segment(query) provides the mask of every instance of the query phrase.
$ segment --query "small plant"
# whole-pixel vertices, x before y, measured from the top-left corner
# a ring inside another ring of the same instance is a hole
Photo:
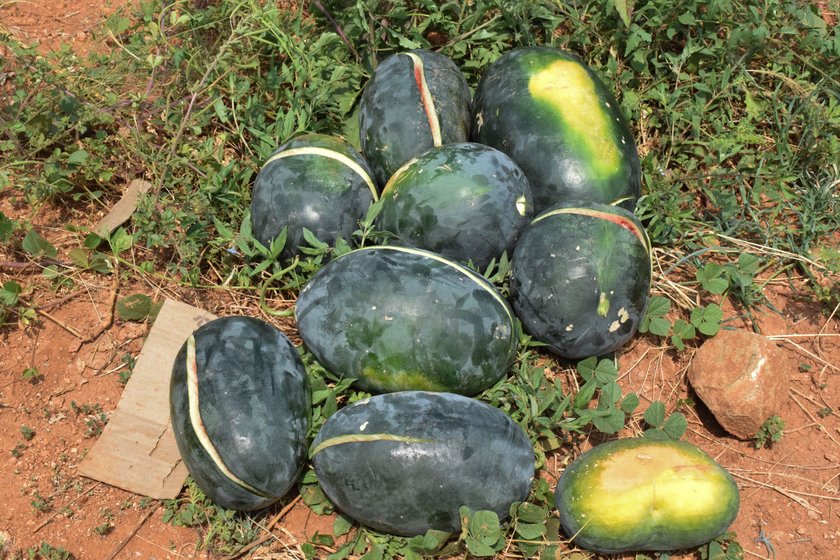
[[[52,508],[49,498],[43,496],[38,492],[36,491],[31,502],[33,508],[41,513],[49,512]]]
[[[33,439],[35,435],[35,430],[30,427],[26,425],[21,425],[20,430],[21,434],[25,441],[29,441]]]
[[[26,447],[23,443],[18,443],[11,451],[11,455],[15,458],[19,458],[23,455],[23,451],[27,448]]]
[[[62,548],[51,545],[46,542],[41,542],[37,548],[34,547],[28,548],[25,552],[27,560],[72,560],[73,557],[71,553]]]
[[[97,403],[93,404],[86,404],[78,405],[75,401],[71,401],[71,409],[78,415],[84,415],[86,428],[85,437],[90,438],[98,436],[101,433],[108,421],[107,414],[102,410],[101,405]]]
[[[782,439],[785,423],[778,415],[773,415],[766,420],[754,437],[756,450],[765,447],[770,447]]]
[[[36,383],[42,379],[42,375],[38,369],[38,368],[33,366],[25,369],[22,375],[23,379],[31,383]]]

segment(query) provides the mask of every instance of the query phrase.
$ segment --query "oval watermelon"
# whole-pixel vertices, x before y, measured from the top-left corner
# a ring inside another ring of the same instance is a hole
[[[335,259],[319,270],[299,293],[295,309],[299,333],[306,346],[321,364],[337,376],[357,378],[357,387],[370,392],[385,392],[416,389],[475,394],[489,387],[506,374],[515,357],[518,341],[515,319],[506,301],[490,283],[478,274],[437,254],[412,248],[385,246],[357,249]]]
[[[475,93],[473,108],[472,140],[504,151],[523,169],[531,184],[536,214],[571,199],[608,203],[621,200],[631,211],[641,191],[640,164],[633,136],[614,96],[592,70],[573,54],[555,48],[534,46],[512,49],[491,64],[481,78]]]
[[[182,346],[173,365],[170,388],[170,414],[176,442],[189,473],[201,489],[219,506],[239,510],[252,510],[264,507],[281,498],[294,484],[305,462],[311,403],[307,374],[295,348],[283,333],[261,320],[247,317],[224,317],[212,321],[198,328]]]
[[[343,408],[328,419],[313,442],[312,462],[321,487],[343,513],[374,529],[398,535],[419,535],[431,529],[453,532],[460,528],[459,508],[464,505],[473,510],[492,510],[502,519],[507,517],[511,504],[527,497],[534,476],[535,462],[533,449],[524,431],[502,411],[473,399],[453,394],[407,391],[376,396]]]
[[[287,226],[287,239],[281,258],[287,261],[300,253],[299,247],[305,243],[303,233],[304,228],[308,229],[320,240],[332,246],[340,237],[349,242],[371,204],[378,199],[378,193],[365,160],[345,141],[339,138],[315,133],[296,137],[280,146],[264,164],[255,181],[251,206],[251,223],[254,237],[266,246]]]
[[[583,454],[565,469],[556,487],[555,500],[565,532],[580,546],[589,550],[610,554],[634,551],[663,551],[697,547],[722,534],[736,518],[739,507],[739,492],[733,477],[711,457],[698,448],[686,442],[669,440],[661,441],[642,438],[613,441],[599,445]]]
[[[633,214],[617,206],[591,203],[553,209],[542,213],[523,231],[511,260],[511,303],[525,330],[560,356],[575,359],[607,354],[620,348],[634,335],[644,314],[649,296],[651,277],[650,245],[643,226]]]
[[[383,186],[397,169],[412,158],[435,146],[469,140],[470,91],[462,74],[452,60],[442,54],[425,50],[413,50],[390,56],[379,65],[364,88],[359,103],[359,125],[361,150],[373,170],[378,185]]]
[[[457,261],[470,261],[481,270],[505,251],[510,254],[521,231],[532,219],[533,209],[530,187],[522,171],[507,155],[495,149],[475,143],[456,143],[431,149],[407,163],[392,176],[383,190],[377,224],[378,229],[394,234],[397,244],[427,249]]]

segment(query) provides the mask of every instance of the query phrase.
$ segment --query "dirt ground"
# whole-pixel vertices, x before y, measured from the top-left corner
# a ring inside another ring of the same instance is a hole
[[[165,285],[115,285],[109,277],[79,274],[72,289],[55,293],[37,268],[24,268],[0,247],[0,282],[11,280],[34,287],[24,298],[41,311],[36,321],[24,328],[6,327],[0,330],[0,504],[0,541],[7,540],[0,557],[47,542],[70,551],[77,560],[210,558],[197,548],[200,532],[164,524],[161,504],[77,475],[77,467],[101,431],[103,421],[116,407],[123,388],[119,375],[139,353],[149,328],[147,324],[110,321],[113,290],[120,297],[143,291],[157,300],[170,296],[219,314],[227,314],[232,306],[258,317],[258,307],[249,301],[229,301],[229,295],[198,293]],[[799,280],[778,279],[769,283],[764,292],[781,314],[767,310],[757,318],[763,334],[774,337],[786,355],[792,388],[780,414],[786,424],[784,438],[771,448],[756,450],[753,441],[740,441],[727,435],[701,404],[683,409],[689,420],[687,439],[710,453],[735,476],[741,490],[742,508],[733,526],[748,558],[815,560],[837,559],[840,542],[840,331],[837,317],[823,314]],[[79,52],[109,48],[98,30],[103,19],[127,3],[120,0],[36,0],[0,3],[0,26],[25,42],[38,42],[44,51],[68,42]],[[679,354],[658,346],[655,338],[639,337],[621,357],[621,386],[638,393],[643,401],[664,400],[671,409],[681,398],[697,400],[684,377],[692,352]],[[81,241],[64,226],[69,223],[90,227],[98,217],[65,208],[46,207],[33,218],[33,224],[59,251],[60,260]],[[330,532],[333,520],[317,517],[299,503],[275,526],[275,549],[301,556],[298,546],[317,531]],[[0,210],[12,219],[30,215],[31,210],[15,192],[0,190]],[[734,308],[725,306],[726,326],[747,327]],[[565,457],[556,456],[546,476],[558,476]],[[25,380],[23,371],[36,366],[41,376],[36,380]],[[774,550],[756,540],[760,533],[767,537]]]

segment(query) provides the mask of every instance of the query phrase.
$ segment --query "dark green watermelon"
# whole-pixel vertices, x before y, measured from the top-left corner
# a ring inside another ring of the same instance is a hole
[[[299,254],[299,246],[304,245],[303,228],[309,229],[320,240],[332,246],[340,238],[349,242],[371,204],[378,199],[378,191],[373,181],[369,167],[361,155],[342,139],[321,134],[305,134],[292,139],[280,146],[264,164],[254,184],[251,207],[252,230],[254,237],[266,246],[287,226],[287,241],[281,257],[288,260]]]
[[[564,530],[582,548],[609,554],[637,551],[663,551],[692,548],[702,545],[722,534],[736,518],[740,501],[738,487],[733,477],[710,456],[689,442],[669,440],[662,441],[645,438],[632,438],[607,442],[592,448],[566,467],[556,487],[555,501]]]
[[[506,374],[514,360],[518,343],[517,326],[511,309],[493,285],[478,274],[437,254],[412,248],[387,246],[357,249],[335,259],[319,270],[299,293],[295,309],[298,330],[306,346],[323,366],[337,376],[357,378],[357,387],[370,392],[386,392],[414,389],[452,392],[473,395],[489,387]]]
[[[475,94],[473,107],[472,140],[504,151],[523,169],[531,184],[536,214],[571,199],[606,203],[623,200],[625,207],[632,210],[641,192],[640,163],[633,136],[614,96],[594,72],[575,55],[555,48],[537,46],[512,49],[491,64],[481,78]]]
[[[560,356],[574,359],[607,354],[620,348],[634,335],[644,314],[649,296],[651,277],[650,246],[642,224],[632,213],[616,206],[592,203],[575,206],[556,208],[542,213],[523,231],[513,255],[511,265],[511,303],[525,330]]]
[[[427,249],[457,261],[471,261],[482,269],[506,250],[510,254],[521,231],[534,216],[530,187],[523,173],[511,159],[500,151],[476,143],[456,143],[433,148],[407,163],[392,176],[383,191],[377,229],[395,234],[397,244]]]
[[[182,458],[191,476],[208,497],[221,507],[239,510],[252,510],[264,507],[280,499],[294,484],[305,462],[311,403],[307,374],[295,348],[282,332],[258,319],[246,317],[223,317],[199,327],[182,346],[173,365],[170,388],[170,413],[175,438]]]
[[[382,187],[397,169],[412,158],[435,146],[469,140],[470,92],[462,73],[452,60],[442,54],[425,50],[413,50],[390,56],[379,65],[364,88],[359,103],[359,129],[361,150],[371,167],[378,185]]]
[[[431,529],[453,532],[460,529],[459,507],[467,506],[472,510],[493,510],[502,519],[507,517],[512,503],[526,500],[534,476],[535,462],[533,449],[524,431],[505,412],[473,399],[453,394],[407,391],[376,396],[343,408],[328,419],[313,442],[312,462],[321,487],[343,513],[365,525],[387,533],[402,535],[419,535]]]

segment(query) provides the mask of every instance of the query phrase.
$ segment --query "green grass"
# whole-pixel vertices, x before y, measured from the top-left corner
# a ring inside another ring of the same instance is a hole
[[[637,207],[656,249],[655,295],[642,329],[680,352],[722,328],[721,307],[728,298],[747,318],[766,302],[762,289],[771,279],[803,279],[827,315],[840,301],[836,233],[840,227],[840,81],[830,69],[840,66],[840,33],[824,24],[815,8],[804,1],[747,2],[650,0],[577,2],[487,0],[440,2],[323,1],[346,40],[314,4],[285,13],[269,2],[231,0],[191,13],[184,2],[144,4],[137,19],[118,14],[107,23],[114,46],[110,54],[79,61],[69,50],[45,57],[12,41],[0,66],[15,71],[8,79],[9,103],[0,104],[0,189],[10,189],[32,209],[23,216],[0,216],[0,244],[20,261],[37,260],[48,264],[46,275],[56,290],[66,287],[75,271],[112,274],[116,262],[123,274],[160,283],[234,292],[260,301],[269,314],[274,298],[290,299],[328,257],[349,247],[328,248],[314,239],[306,257],[285,269],[274,260],[281,247],[263,247],[251,236],[248,215],[251,186],[263,160],[281,143],[300,130],[338,134],[352,130],[358,94],[377,63],[392,53],[409,48],[436,48],[457,62],[472,88],[487,65],[512,46],[546,43],[578,53],[610,84],[633,128],[642,160],[644,195]],[[611,434],[627,427],[659,437],[681,437],[686,418],[655,403],[641,411],[637,395],[621,393],[614,361],[592,359],[558,370],[538,345],[523,337],[513,374],[480,397],[506,411],[530,433],[541,467],[553,453],[593,432]],[[367,553],[369,558],[438,554],[468,550],[475,556],[507,548],[528,555],[565,548],[552,509],[550,486],[544,481],[535,485],[527,505],[518,506],[510,523],[498,526],[482,512],[469,512],[463,535],[398,539],[361,529],[332,558]],[[47,205],[88,214],[111,206],[118,196],[115,186],[143,176],[154,185],[130,224],[104,239],[68,225],[66,230],[77,242],[70,269],[50,264],[56,250],[32,224]],[[171,523],[203,527],[202,547],[230,554],[256,538],[258,518],[217,509],[191,483],[182,497],[165,505]],[[326,373],[305,354],[313,387],[313,432],[340,406],[365,396]],[[25,296],[31,287],[9,280],[0,290],[0,322],[25,326],[37,319]],[[119,313],[129,320],[144,320],[155,313],[153,301],[141,294],[120,301]],[[309,469],[301,478],[303,500],[316,512],[333,511]],[[106,420],[99,409],[74,406],[86,420],[88,438],[98,434]],[[304,545],[304,553],[314,556],[348,530],[343,521],[333,535]],[[357,243],[376,242],[372,213],[354,236]],[[507,262],[486,273],[505,290]],[[709,558],[725,547],[735,555],[737,540],[700,550]]]

